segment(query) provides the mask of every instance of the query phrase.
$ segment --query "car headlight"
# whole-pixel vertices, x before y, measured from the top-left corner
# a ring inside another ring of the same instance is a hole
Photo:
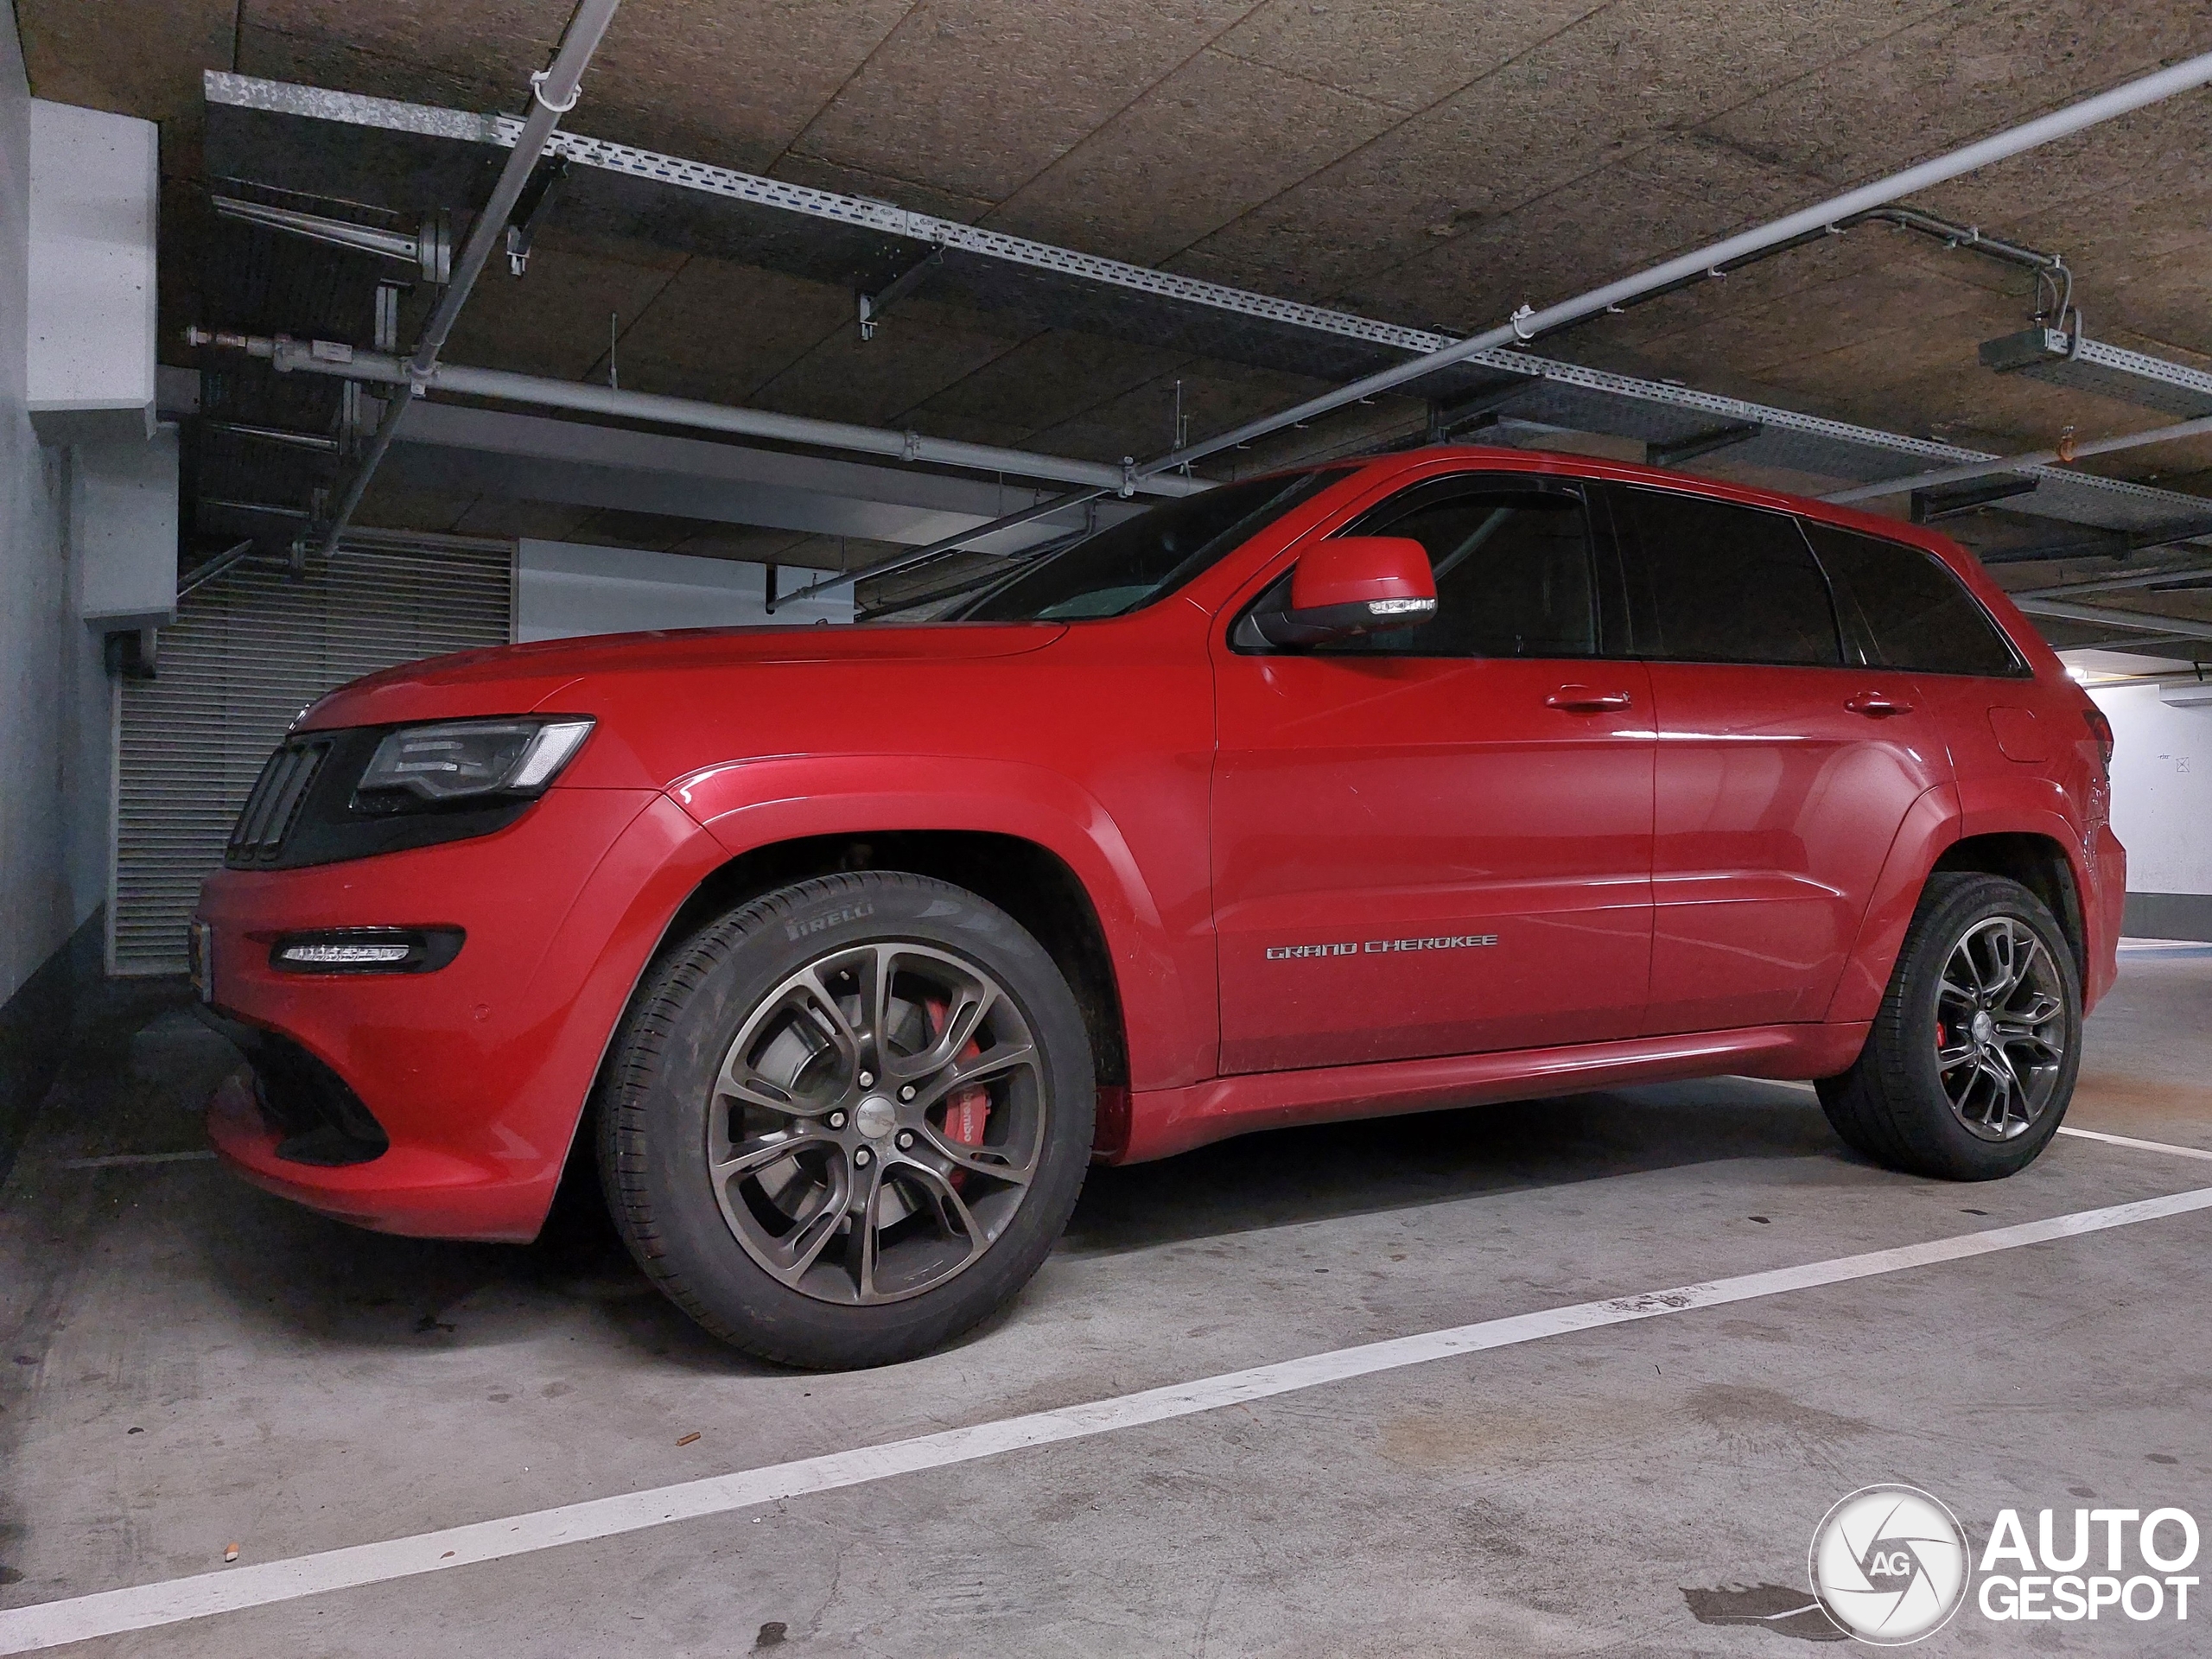
[[[406,728],[384,736],[355,787],[356,806],[371,810],[397,810],[488,797],[530,797],[541,793],[571,760],[595,724],[589,718],[551,717],[449,721]]]

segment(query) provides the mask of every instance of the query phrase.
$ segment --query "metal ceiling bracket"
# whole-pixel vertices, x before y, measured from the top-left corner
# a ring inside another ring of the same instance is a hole
[[[1911,522],[1923,525],[1971,513],[1998,502],[2031,493],[2038,487],[2041,479],[2034,476],[1999,477],[1964,486],[1911,491],[1910,498]]]
[[[2212,372],[2086,338],[2077,316],[2073,332],[2042,326],[1981,343],[1978,352],[1982,365],[1999,373],[2022,373],[2050,383],[2185,416],[2212,415]]]
[[[518,200],[505,230],[505,249],[512,275],[518,278],[524,274],[534,240],[569,171],[567,158],[555,154],[541,161]]]
[[[887,311],[921,284],[943,263],[944,249],[940,245],[873,295],[862,293],[858,296],[857,305],[859,333],[861,341],[871,340]]]
[[[1515,379],[1449,404],[1431,403],[1424,441],[1430,445],[1445,443],[1456,433],[1482,424],[1487,417],[1540,383],[1533,379]]]
[[[1647,463],[1656,467],[1669,467],[1758,438],[1765,430],[1764,423],[1757,422],[1733,423],[1673,442],[1647,443],[1646,449]]]

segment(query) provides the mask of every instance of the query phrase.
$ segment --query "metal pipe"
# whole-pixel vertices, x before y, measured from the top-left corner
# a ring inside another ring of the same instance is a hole
[[[251,554],[256,543],[250,538],[239,542],[226,550],[203,562],[187,575],[181,578],[176,588],[177,597],[181,599],[232,569]]]
[[[2212,622],[2016,595],[2013,601],[2026,614],[2193,639],[2212,639]]]
[[[2153,570],[2138,571],[2121,575],[2023,590],[2010,594],[2016,603],[2027,600],[2063,599],[2075,594],[2107,593],[2137,588],[2154,588],[2163,583],[2173,583],[2177,588],[2212,582],[2212,566],[2195,563],[2183,565],[2168,565]]]
[[[1122,467],[868,427],[576,382],[442,363],[418,381],[407,360],[337,343],[193,329],[185,332],[188,345],[235,350],[270,361],[278,371],[309,372],[365,383],[426,389],[669,425],[680,426],[1084,487],[1093,494],[1120,493],[1128,480]],[[1179,497],[1208,487],[1205,480],[1166,477],[1134,482],[1135,493]],[[966,533],[969,538],[990,532],[988,525]],[[407,397],[390,400],[403,408]]]
[[[341,496],[323,541],[325,556],[334,553],[393,439],[416,388],[426,385],[437,367],[437,359],[481,271],[504,235],[505,225],[559,119],[576,102],[582,74],[621,0],[579,0],[550,65],[531,77],[531,106],[497,181],[475,220],[448,283],[405,366],[410,390],[389,401],[385,414]]]
[[[1839,220],[2068,136],[2107,120],[2212,82],[2212,54],[2201,54],[1760,226],[1543,309],[1522,306],[1508,323],[1162,455],[1137,468],[1139,477],[1170,470],[1404,385],[1487,352],[1594,315],[1650,291],[1808,233],[1822,232]]]
[[[2075,442],[2063,454],[2054,449],[1986,460],[1856,486],[1825,495],[1821,499],[1834,503],[1849,503],[1969,480],[2006,472],[2038,472],[2082,458],[2212,434],[2212,415],[2139,432]],[[2064,478],[2064,473],[2051,473],[2050,476]]]
[[[1097,487],[1047,499],[948,537],[848,574],[824,576],[788,595],[779,602],[803,598],[826,588],[901,572],[945,556],[988,536],[1052,515],[1062,510],[1096,499],[1109,493],[1106,488]]]

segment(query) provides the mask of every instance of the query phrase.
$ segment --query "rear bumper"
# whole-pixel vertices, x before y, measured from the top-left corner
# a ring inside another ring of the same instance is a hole
[[[2117,979],[2117,944],[2122,931],[2126,888],[2126,857],[2124,849],[2107,824],[2099,826],[2095,831],[2089,863],[2090,889],[2083,904],[2087,964],[2083,988],[2085,1008],[2093,1008]]]
[[[724,855],[684,812],[658,791],[556,788],[517,824],[493,836],[298,871],[219,872],[205,887],[197,918],[207,925],[212,960],[211,1003],[219,1014],[285,1040],[336,1076],[388,1144],[361,1135],[336,1162],[257,1098],[250,1076],[229,1079],[210,1103],[208,1129],[219,1155],[250,1182],[327,1215],[386,1232],[516,1242],[533,1237],[543,1221],[604,1050],[637,977],[677,907]],[[279,935],[297,931],[377,926],[458,926],[467,940],[448,966],[423,974],[306,974],[273,970],[269,949]]]

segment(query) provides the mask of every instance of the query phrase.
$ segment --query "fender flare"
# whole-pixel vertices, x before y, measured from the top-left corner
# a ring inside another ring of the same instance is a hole
[[[1209,882],[1163,900],[1110,812],[1077,783],[1044,766],[1002,760],[880,753],[769,757],[702,768],[669,785],[667,793],[734,857],[785,842],[819,836],[899,832],[964,832],[1003,836],[1039,846],[1068,867],[1088,896],[1105,939],[1123,1015],[1133,1087],[1175,1086],[1210,1074],[1218,1034]],[[1203,872],[1205,824],[1190,827]]]
[[[2095,887],[2085,868],[2074,828],[2063,817],[2046,808],[2005,804],[1964,810],[1955,783],[1933,785],[1911,803],[1894,837],[1825,1018],[1827,1021],[1856,1022],[1872,1020],[1878,1010],[1922,893],[1936,863],[1951,847],[1974,836],[1993,834],[2028,835],[2050,841],[2063,850],[2082,899],[2085,934],[2098,924],[2088,912]],[[2084,937],[2090,962],[2097,960],[2098,939]]]

